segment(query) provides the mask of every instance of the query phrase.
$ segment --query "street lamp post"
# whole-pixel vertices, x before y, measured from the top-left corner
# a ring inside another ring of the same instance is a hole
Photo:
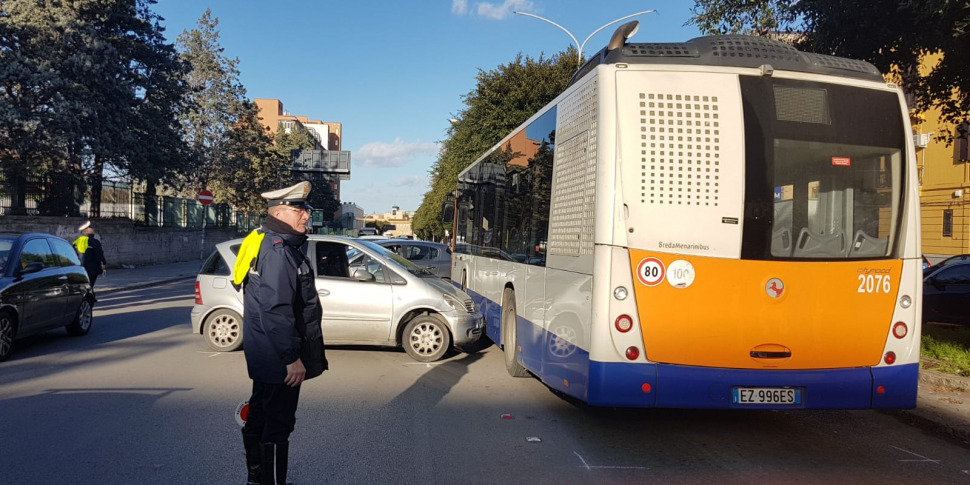
[[[555,22],[537,15],[525,12],[515,11],[513,13],[538,19],[551,24],[565,32],[572,40],[578,49],[578,61],[581,65],[583,59],[582,54],[585,44],[596,34],[605,28],[618,22],[637,16],[650,13],[654,13],[657,11],[652,9],[639,12],[622,17],[605,24],[594,31],[581,43],[579,43],[574,35],[568,30]]]

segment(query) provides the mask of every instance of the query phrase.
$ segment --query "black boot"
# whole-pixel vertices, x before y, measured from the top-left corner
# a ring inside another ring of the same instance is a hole
[[[286,485],[286,481],[288,462],[288,442],[280,442],[278,443],[261,443],[262,451],[262,485]]]
[[[260,435],[256,434],[248,434],[243,430],[243,439],[246,456],[246,460],[248,472],[247,485],[260,485],[262,479],[261,475],[262,453],[261,455]]]

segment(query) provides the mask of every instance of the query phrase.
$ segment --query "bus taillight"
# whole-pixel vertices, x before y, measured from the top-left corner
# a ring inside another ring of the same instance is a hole
[[[634,346],[632,346],[627,349],[625,353],[626,357],[630,360],[635,360],[639,357],[639,353],[640,353],[638,348]]]
[[[904,322],[896,322],[893,327],[893,334],[896,338],[901,339],[905,337],[908,332],[908,328]]]
[[[896,356],[894,352],[890,351],[885,354],[884,358],[884,362],[889,365],[893,364],[896,360]]]
[[[618,331],[625,333],[631,330],[633,326],[632,318],[627,315],[620,315],[615,321],[615,326]]]

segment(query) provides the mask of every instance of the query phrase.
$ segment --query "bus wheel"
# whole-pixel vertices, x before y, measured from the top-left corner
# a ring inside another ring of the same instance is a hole
[[[526,368],[519,363],[516,355],[517,351],[516,332],[516,319],[517,315],[514,291],[510,288],[506,288],[503,293],[502,316],[501,326],[502,330],[502,338],[506,368],[509,374],[513,377],[525,377],[529,374]]]

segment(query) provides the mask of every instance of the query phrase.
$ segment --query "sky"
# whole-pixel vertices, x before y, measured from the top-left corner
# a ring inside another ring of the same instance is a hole
[[[536,59],[558,53],[575,44],[568,34],[550,23],[512,12],[528,12],[561,25],[581,43],[600,27],[622,17],[651,9],[657,11],[630,18],[641,21],[639,31],[630,42],[682,42],[701,35],[695,26],[686,26],[694,0],[637,1],[633,0],[375,0],[160,0],[152,9],[164,18],[165,36],[172,43],[185,30],[194,29],[207,7],[219,22],[220,43],[226,57],[238,59],[239,79],[250,98],[276,98],[290,114],[342,124],[342,149],[351,151],[351,178],[341,182],[341,202],[354,202],[367,214],[390,212],[393,205],[404,211],[417,210],[430,186],[430,173],[450,123],[465,107],[462,98],[474,89],[476,75],[513,61],[518,54]],[[586,58],[606,45],[619,22],[602,30],[586,41],[583,51]]]

